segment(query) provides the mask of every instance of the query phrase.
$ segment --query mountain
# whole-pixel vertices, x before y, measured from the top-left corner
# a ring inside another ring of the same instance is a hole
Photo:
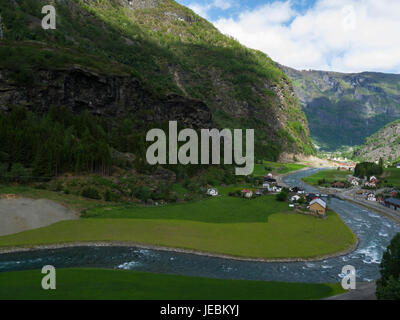
[[[360,147],[355,149],[354,156],[364,161],[377,161],[381,158],[386,161],[393,162],[400,159],[400,119],[387,125],[376,133],[370,137],[366,138],[365,144]]]
[[[187,8],[169,0],[12,0],[0,2],[4,40],[0,41],[0,110],[7,111],[18,105],[42,113],[47,112],[50,106],[64,106],[76,113],[86,109],[91,113],[115,121],[122,118],[133,117],[153,126],[168,120],[179,120],[181,126],[255,129],[257,157],[273,160],[295,154],[312,154],[314,150],[309,135],[308,123],[293,89],[291,82],[267,55],[245,47],[235,40],[222,34],[210,23]],[[53,3],[57,12],[57,30],[45,30],[41,29],[42,6]]]
[[[279,65],[292,80],[297,94],[308,120],[312,139],[323,150],[332,151],[344,146],[352,146],[361,145],[365,139],[390,122],[400,118],[400,75],[368,72],[360,73],[342,73],[319,71],[300,71]]]

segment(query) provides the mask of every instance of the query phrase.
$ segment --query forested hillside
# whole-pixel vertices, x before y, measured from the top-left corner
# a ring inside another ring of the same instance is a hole
[[[92,159],[79,160],[79,153],[87,153],[84,141],[98,141],[97,149],[136,153],[135,161],[143,161],[143,149],[137,141],[148,128],[164,125],[169,120],[178,120],[180,127],[254,128],[256,136],[256,158],[275,160],[286,154],[310,154],[314,152],[309,136],[307,121],[300,107],[290,81],[280,69],[263,53],[245,48],[235,40],[221,34],[215,27],[186,8],[171,0],[67,0],[61,1],[27,0],[14,0],[0,2],[4,38],[0,43],[0,111],[8,113],[18,106],[34,112],[21,116],[27,123],[32,122],[25,134],[41,139],[41,143],[32,143],[31,152],[11,152],[8,146],[18,137],[2,130],[1,138],[9,140],[0,151],[7,153],[9,164],[16,162],[35,167],[37,174],[59,174],[65,171],[94,169],[107,173],[111,156],[105,151],[94,153],[100,158],[91,164]],[[97,124],[92,129],[80,126],[73,121],[53,124],[54,116],[46,115],[51,108],[63,107],[79,122],[80,113],[87,110]],[[76,147],[72,162],[60,164],[57,156],[47,164],[47,160],[38,165],[43,154],[42,149],[51,150],[51,154],[57,154],[56,146],[60,140],[71,142]],[[41,29],[42,5],[53,4],[57,11],[57,30],[45,30]],[[115,130],[123,130],[119,138],[129,140],[123,149],[115,139]],[[128,119],[134,127],[121,129],[120,119]],[[1,120],[9,127],[16,116],[17,113]]]

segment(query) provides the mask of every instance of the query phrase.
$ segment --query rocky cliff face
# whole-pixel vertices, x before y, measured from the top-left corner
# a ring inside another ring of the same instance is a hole
[[[23,106],[41,113],[45,112],[52,106],[65,106],[76,113],[86,110],[94,114],[106,117],[121,118],[126,115],[136,115],[146,122],[155,124],[174,120],[185,126],[197,128],[209,128],[213,126],[211,112],[203,102],[175,95],[156,97],[150,92],[144,88],[140,81],[132,77],[101,74],[86,70],[81,67],[72,67],[64,70],[41,70],[35,73],[32,84],[24,86],[14,81],[7,70],[0,70],[0,110],[7,111],[14,106]]]
[[[398,121],[389,124],[372,136],[366,139],[366,143],[362,146],[354,151],[354,155],[358,158],[365,161],[377,161],[381,158],[386,161],[387,160],[391,162],[400,159],[400,122]]]
[[[364,72],[357,74],[348,74],[319,71],[300,71],[279,65],[292,80],[308,120],[313,140],[325,150],[333,150],[345,146],[353,146],[362,144],[365,138],[376,132],[384,126],[400,117],[400,75]]]

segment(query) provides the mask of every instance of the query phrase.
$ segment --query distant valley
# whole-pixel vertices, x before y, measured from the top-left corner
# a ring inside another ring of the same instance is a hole
[[[293,82],[295,89],[308,120],[312,139],[323,151],[332,151],[345,146],[351,146],[362,145],[367,137],[371,136],[386,125],[400,118],[400,75],[366,72],[349,74],[320,71],[299,71],[282,65],[278,65],[288,76]]]
[[[387,125],[376,133],[370,137],[366,139],[366,143],[362,146],[356,149],[354,153],[354,157],[367,161],[377,161],[381,158],[386,161],[392,162],[397,161],[400,157],[400,119]]]

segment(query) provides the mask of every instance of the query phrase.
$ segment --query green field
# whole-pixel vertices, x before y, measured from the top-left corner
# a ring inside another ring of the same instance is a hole
[[[318,299],[344,292],[339,284],[311,284],[256,281],[212,279],[172,275],[157,274],[132,271],[96,269],[57,269],[56,280],[56,290],[43,290],[40,285],[43,275],[40,270],[9,272],[0,272],[0,300],[55,299],[63,300],[74,299],[80,300],[89,299],[121,300],[125,299],[134,300],[242,300],[299,300]]]
[[[381,180],[385,181],[384,184],[388,184],[394,186],[400,186],[400,169],[394,168],[386,168],[381,178]]]
[[[333,170],[326,170],[320,171],[317,173],[313,175],[303,178],[302,180],[308,184],[316,186],[318,186],[318,181],[322,179],[325,179],[328,183],[332,183],[335,181],[342,181],[347,180],[347,176],[352,173],[348,171],[342,171],[335,169]]]
[[[275,162],[263,161],[263,164],[255,164],[254,167],[253,176],[263,176],[269,174],[267,173],[280,174],[284,174],[302,169],[306,167],[306,166],[302,164],[292,163],[281,163]]]
[[[252,200],[222,196],[204,201],[156,207],[121,206],[96,208],[87,211],[81,220],[64,221],[45,227],[16,234],[0,237],[0,246],[29,246],[37,244],[44,244],[97,241],[119,241],[179,248],[241,257],[262,258],[312,258],[345,250],[355,243],[356,239],[354,235],[336,213],[330,211],[326,220],[294,213],[286,203],[277,202],[274,196],[266,196]]]

